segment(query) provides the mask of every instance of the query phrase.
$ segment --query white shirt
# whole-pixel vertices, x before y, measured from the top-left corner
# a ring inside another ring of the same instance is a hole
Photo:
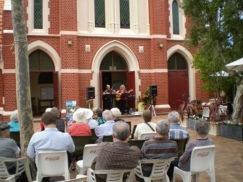
[[[152,130],[146,123],[141,123],[137,125],[134,135],[135,138],[140,139],[142,133],[150,132],[154,132],[155,132],[156,124],[157,123],[150,122],[146,122],[155,130],[153,131]]]
[[[94,129],[98,126],[98,122],[95,120],[91,118],[91,119],[84,120],[86,121],[84,123],[88,124],[90,127],[90,129]]]
[[[71,137],[68,133],[63,133],[57,130],[57,128],[45,128],[45,130],[44,131],[35,133],[32,137],[29,143],[27,150],[27,155],[31,158],[35,158],[36,165],[38,166],[37,155],[39,151],[48,151],[46,150],[57,151],[66,150],[67,152],[72,153],[75,151],[75,147],[73,141]]]
[[[102,142],[103,138],[103,136],[105,136],[112,135],[113,133],[113,132],[112,128],[115,123],[115,121],[111,120],[106,121],[104,124],[98,126],[95,130],[95,133],[98,138],[97,142],[100,143],[98,142]]]

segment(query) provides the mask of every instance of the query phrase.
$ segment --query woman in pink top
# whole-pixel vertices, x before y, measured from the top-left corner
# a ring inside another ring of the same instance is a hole
[[[90,126],[87,124],[83,122],[87,119],[88,119],[88,117],[86,113],[84,108],[79,108],[74,112],[73,117],[74,121],[76,121],[77,122],[73,124],[69,127],[68,132],[70,135],[71,136],[89,136],[93,135],[91,133]],[[72,162],[71,168],[74,172],[75,168],[76,158],[78,156],[74,156]]]

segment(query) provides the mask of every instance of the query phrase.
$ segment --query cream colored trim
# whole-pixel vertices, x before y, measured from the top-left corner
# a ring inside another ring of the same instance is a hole
[[[3,10],[7,11],[11,11],[12,10],[11,7],[11,0],[5,0],[4,3],[4,9]]]
[[[79,33],[76,31],[60,31],[60,35],[77,35]]]
[[[102,61],[106,54],[110,52],[111,51],[115,51],[121,55],[126,61],[128,66],[128,71],[134,71],[135,73],[135,88],[136,98],[142,93],[140,92],[139,91],[139,86],[141,85],[141,81],[139,78],[138,74],[139,66],[138,61],[135,55],[129,47],[123,43],[116,40],[109,42],[104,45],[98,50],[93,59],[91,68],[93,71],[92,78],[90,82],[90,85],[95,87],[96,89],[97,87],[97,93],[101,93],[100,92],[99,78],[99,74],[100,70],[97,68],[99,68]],[[98,95],[94,100],[94,107],[96,108],[101,107],[99,104],[100,99],[100,95],[98,94]]]
[[[3,113],[0,113],[4,116],[9,116],[15,111],[0,111]]]
[[[3,74],[15,74],[16,73],[16,69],[3,69],[2,72],[3,70]]]
[[[168,71],[168,69],[140,69],[142,70],[138,70],[138,72],[143,73],[167,73]]]
[[[8,34],[13,34],[13,30],[3,30],[3,33]]]
[[[151,35],[151,38],[167,38],[167,35],[163,35],[153,34],[155,35]]]
[[[195,70],[196,69],[192,68],[191,63],[193,59],[193,57],[191,53],[184,47],[178,44],[170,48],[167,52],[167,61],[170,57],[170,56],[177,52],[178,53],[179,53],[186,59],[188,66],[189,83],[189,90],[190,100],[192,100],[196,99],[196,95],[195,82]]]
[[[93,70],[88,70],[74,69],[61,69],[60,72],[63,73],[73,73],[84,74],[88,74],[86,73],[90,74],[88,73],[93,73]]]
[[[164,105],[155,105],[155,109],[166,109],[164,108],[168,109],[166,108],[170,109],[171,108],[170,105],[166,104],[162,104]]]

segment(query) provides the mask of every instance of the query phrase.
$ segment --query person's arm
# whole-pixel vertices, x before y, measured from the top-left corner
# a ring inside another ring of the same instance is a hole
[[[185,152],[183,154],[180,158],[179,161],[181,163],[186,163],[190,160],[192,149],[193,151],[193,147],[192,143],[188,143],[186,146]]]
[[[68,149],[66,150],[70,153],[73,153],[75,150],[75,146],[73,141],[70,135],[68,133],[66,136],[66,140],[68,145]]]

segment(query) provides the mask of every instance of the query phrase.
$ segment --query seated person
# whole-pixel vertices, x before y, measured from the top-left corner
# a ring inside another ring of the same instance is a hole
[[[19,132],[20,130],[18,119],[18,110],[16,110],[11,114],[10,118],[10,122],[7,124],[10,125],[11,129],[10,127],[10,132]]]
[[[43,121],[41,117],[40,124],[41,131],[44,131],[45,130],[45,126]],[[50,112],[52,108],[46,108],[45,112]]]
[[[141,123],[137,125],[134,135],[134,139],[140,139],[142,133],[149,132],[155,132],[156,124],[157,123],[151,122],[152,118],[152,114],[151,114],[150,110],[145,110],[142,115],[145,123]]]
[[[125,122],[121,121],[117,121],[113,126],[113,134],[112,134],[114,142],[103,142],[99,144],[98,145],[98,153],[96,159],[95,170],[106,170],[127,169],[133,169],[137,166],[138,162],[138,161],[142,156],[142,152],[135,146],[129,146],[128,141],[128,139],[130,135],[130,130],[129,125]],[[106,177],[105,175],[98,175],[96,176],[98,180],[99,181],[104,181]]]
[[[168,121],[170,122],[170,126],[169,139],[184,139],[189,138],[189,135],[187,131],[184,127],[180,125],[180,118],[179,113],[175,111],[171,111],[168,115]]]
[[[20,155],[20,149],[17,145],[15,141],[12,139],[10,139],[10,127],[6,122],[2,122],[1,120],[0,125],[0,157],[13,158],[19,157]],[[9,173],[11,174],[15,174],[16,166],[15,168],[15,163],[9,163],[6,165]]]
[[[69,166],[71,163],[71,153],[75,152],[75,147],[73,141],[71,137],[68,133],[63,133],[59,131],[56,127],[56,120],[57,118],[55,114],[51,112],[45,112],[42,116],[42,120],[45,126],[45,130],[40,132],[36,132],[31,138],[27,149],[27,155],[31,158],[35,158],[35,162],[37,167],[38,167],[38,158],[36,157],[39,151],[44,151],[48,150],[59,151],[64,150],[68,152]]]
[[[69,128],[69,127],[76,122],[73,118],[73,115],[72,116],[67,123],[67,132]],[[72,108],[73,113],[78,109],[80,108],[80,106],[76,106],[73,110]]]
[[[156,137],[153,138],[144,142],[142,149],[141,149],[145,156],[144,157],[144,158],[149,159],[167,159],[171,157],[177,157],[177,143],[168,139],[169,134],[170,124],[165,120],[161,120],[157,122],[156,129]],[[143,168],[143,172],[144,176],[150,176],[152,168],[152,166],[148,165],[144,165]]]
[[[184,153],[179,159],[172,162],[171,161],[171,166],[169,170],[168,171],[168,176],[172,181],[173,175],[174,166],[178,166],[181,169],[186,171],[190,171],[190,161],[192,150],[193,152],[194,147],[204,146],[213,145],[213,144],[212,140],[208,138],[208,134],[210,130],[210,127],[208,122],[202,119],[199,120],[195,122],[195,130],[197,134],[197,138],[194,140],[187,143],[185,151]]]
[[[57,120],[56,125],[57,129],[62,132],[65,132],[65,124],[64,120],[60,117],[60,112],[58,108],[57,107],[53,107],[50,112],[52,112],[57,116]]]
[[[89,125],[90,127],[90,129],[95,129],[98,125],[97,121],[92,118],[93,114],[93,111],[90,109],[84,108],[86,113],[87,119],[86,118],[85,123]]]
[[[103,118],[106,122],[104,124],[100,125],[95,129],[95,133],[98,138],[99,139],[95,142],[99,143],[102,142],[103,138],[103,136],[107,136],[112,135],[113,131],[112,128],[115,123],[114,119],[113,121],[113,116],[110,110],[105,110],[104,112],[103,110],[102,116]]]
[[[100,108],[99,108],[95,110],[96,116],[97,114],[97,119],[98,125],[104,124],[105,122],[105,121],[102,116],[102,114],[103,110]]]
[[[113,116],[113,120],[116,122],[117,121],[125,121],[119,117],[121,117],[121,113],[119,109],[120,108],[112,108],[111,111]]]

